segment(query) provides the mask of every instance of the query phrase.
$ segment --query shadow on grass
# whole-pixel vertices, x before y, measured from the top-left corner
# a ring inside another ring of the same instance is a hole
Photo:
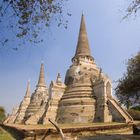
[[[11,134],[12,137],[17,140],[21,140],[25,138],[24,137],[23,133],[22,133],[16,129],[4,126],[5,125],[0,125],[4,130]]]
[[[122,134],[123,135],[119,134],[115,134],[111,135],[102,135],[98,136],[86,137],[80,138],[80,140],[140,140],[140,135],[136,135],[128,134],[129,135],[125,134],[124,135]]]

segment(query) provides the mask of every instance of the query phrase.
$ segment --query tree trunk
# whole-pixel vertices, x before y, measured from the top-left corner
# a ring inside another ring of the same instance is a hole
[[[54,125],[54,126],[57,130],[60,135],[62,140],[66,140],[66,139],[62,130],[58,125],[57,123],[52,121],[53,120],[48,119],[50,123]]]

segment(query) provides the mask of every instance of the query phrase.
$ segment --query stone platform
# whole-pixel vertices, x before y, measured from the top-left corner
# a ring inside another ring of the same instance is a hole
[[[76,137],[76,140],[81,140],[77,137],[86,136],[93,136],[99,134],[103,134],[116,133],[118,134],[129,131],[132,131],[133,125],[133,123],[95,123],[91,124],[72,124],[74,125],[66,124],[61,124],[59,125],[65,135],[66,136],[70,138],[70,140],[75,140]],[[14,132],[17,134],[19,139],[30,140],[36,139],[37,140],[61,140],[61,139],[55,128],[50,124],[46,125],[21,125],[16,124],[12,125],[2,125],[2,127],[10,132]]]

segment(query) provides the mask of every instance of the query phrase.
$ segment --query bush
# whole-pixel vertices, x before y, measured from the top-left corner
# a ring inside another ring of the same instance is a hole
[[[140,111],[140,106],[136,106],[134,107],[130,108],[136,110]]]
[[[1,123],[5,120],[6,116],[5,113],[5,109],[4,108],[0,106],[0,123]]]
[[[130,115],[131,115],[134,120],[140,120],[140,111],[138,110],[132,109],[128,109],[130,110],[127,110]]]

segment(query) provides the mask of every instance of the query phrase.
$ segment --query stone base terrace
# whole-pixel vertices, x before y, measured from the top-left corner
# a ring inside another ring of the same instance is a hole
[[[69,137],[70,137],[71,140],[75,140],[75,136],[77,138],[87,136],[92,136],[106,134],[120,134],[129,132],[133,132],[133,124],[135,123],[119,123],[113,122],[115,123],[106,123],[80,124],[58,124],[60,128],[61,128],[64,134],[65,135]],[[1,125],[2,127],[8,131],[13,134],[13,132],[16,133],[16,139],[32,140],[34,139],[39,140],[61,140],[60,136],[53,125],[50,124],[46,125],[27,125],[11,124],[13,125],[7,124],[9,125]],[[79,140],[81,139],[76,139]]]

